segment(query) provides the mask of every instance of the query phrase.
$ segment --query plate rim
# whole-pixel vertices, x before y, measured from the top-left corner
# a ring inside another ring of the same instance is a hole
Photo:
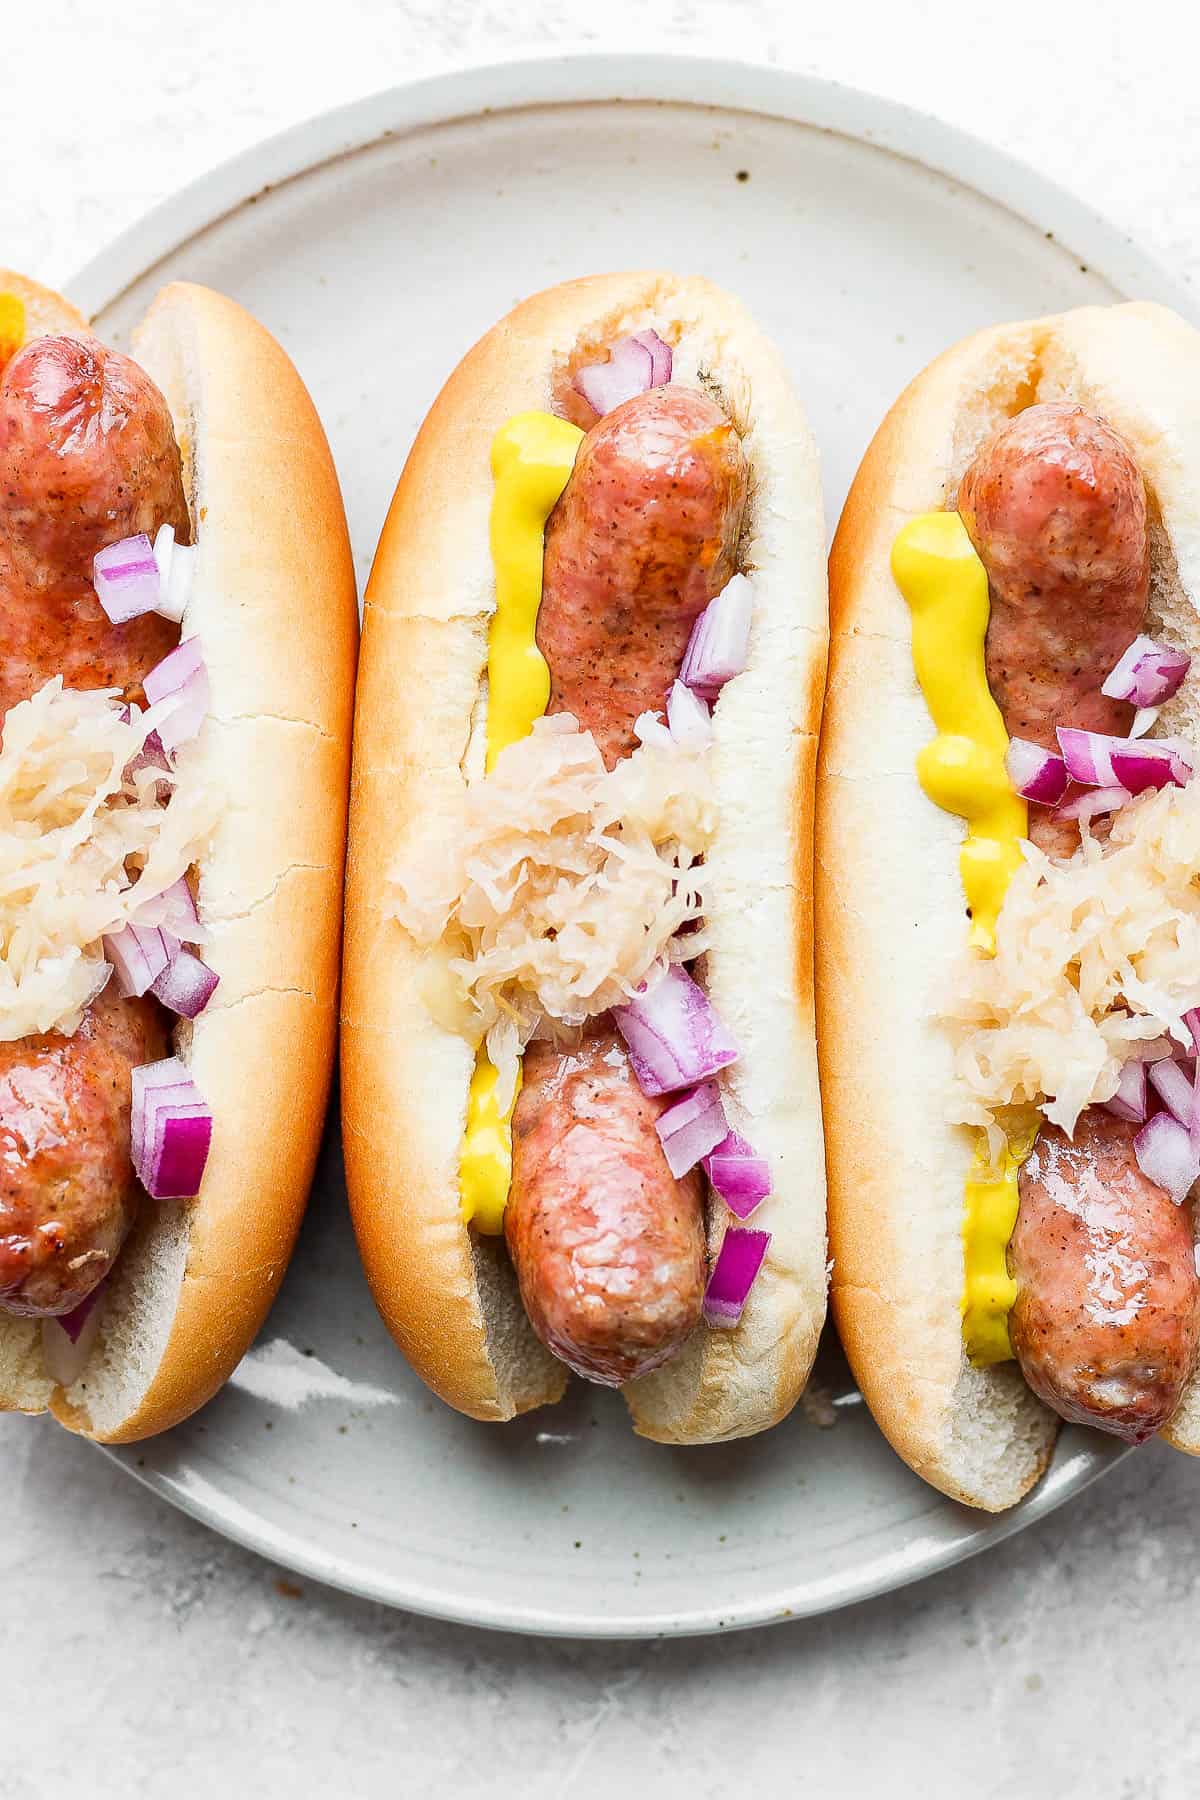
[[[262,194],[392,137],[497,113],[600,102],[638,102],[771,117],[862,142],[925,168],[1046,232],[1121,292],[1161,300],[1196,320],[1195,292],[1103,213],[1007,151],[901,101],[816,74],[757,60],[662,50],[616,52],[586,46],[447,64],[411,82],[396,84],[319,113],[262,140],[201,175],[141,216],[87,262],[65,286],[90,318],[116,304],[127,290],[193,239]],[[220,1535],[264,1557],[341,1591],[446,1621],[532,1635],[627,1640],[726,1632],[834,1611],[931,1576],[998,1544],[1076,1496],[1128,1454],[1128,1448],[1068,1431],[1051,1469],[1027,1501],[985,1522],[975,1538],[951,1540],[901,1570],[868,1563],[857,1577],[843,1577],[836,1598],[812,1587],[779,1589],[723,1611],[702,1603],[688,1609],[608,1617],[446,1594],[416,1581],[377,1576],[366,1561],[321,1550],[284,1528],[225,1512],[166,1473],[137,1466],[140,1447],[97,1446],[136,1481]]]

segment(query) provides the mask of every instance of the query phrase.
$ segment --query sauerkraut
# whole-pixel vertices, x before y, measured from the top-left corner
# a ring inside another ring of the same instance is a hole
[[[661,729],[608,772],[593,738],[569,713],[536,720],[531,734],[502,751],[488,777],[460,790],[445,810],[424,813],[406,836],[389,877],[389,910],[421,946],[443,945],[454,1005],[438,1014],[474,1041],[485,1036],[489,1055],[499,1071],[498,1100],[503,1109],[512,1096],[520,1053],[543,1024],[578,1025],[631,996],[659,960],[689,960],[703,952],[704,858],[717,825],[706,749],[684,749]]]
[[[954,1120],[987,1129],[994,1155],[1003,1147],[996,1109],[1025,1103],[1041,1105],[1045,1116],[1070,1134],[1082,1109],[1114,1095],[1123,1062],[1146,1052],[1150,1041],[1169,1035],[1177,1047],[1192,1047],[1183,1015],[1200,1003],[1200,785],[1148,792],[1115,815],[1107,845],[1087,834],[1071,859],[1057,863],[1027,844],[1024,865],[1013,878],[999,916],[994,959],[967,952],[954,970],[943,1012],[955,1042],[957,1093],[948,1115]]]
[[[197,774],[192,745],[177,754],[172,770],[144,754],[146,740],[172,703],[145,710],[125,706],[112,691],[70,691],[57,676],[6,714],[0,748],[0,1039],[11,1040],[55,1029],[70,1034],[109,974],[100,939],[129,922],[142,904],[171,885],[204,853],[219,813],[218,796]]]

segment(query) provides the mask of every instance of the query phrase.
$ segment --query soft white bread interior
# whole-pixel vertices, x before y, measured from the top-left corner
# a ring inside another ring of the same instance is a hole
[[[349,861],[342,1046],[344,1135],[351,1206],[369,1279],[383,1318],[414,1367],[446,1401],[478,1419],[502,1419],[560,1397],[567,1375],[531,1332],[502,1243],[472,1235],[461,1219],[457,1172],[473,1053],[463,1039],[435,1024],[420,995],[424,954],[386,911],[384,885],[407,819],[458,789],[479,706],[494,592],[488,540],[490,440],[512,413],[551,406],[554,380],[580,349],[652,327],[675,347],[674,381],[711,390],[742,433],[753,477],[742,563],[755,585],[749,668],[724,689],[716,714],[715,780],[721,821],[710,874],[708,989],[743,1051],[729,1085],[746,1132],[777,1171],[778,1191],[753,1219],[774,1234],[769,1256],[736,1332],[699,1331],[671,1365],[626,1390],[637,1430],[660,1440],[689,1444],[742,1435],[770,1426],[794,1404],[808,1373],[824,1314],[826,1278],[823,1154],[814,1048],[811,900],[812,791],[826,652],[826,586],[819,472],[814,444],[780,358],[738,303],[706,282],[646,272],[573,281],[527,300],[480,341],[450,377],[417,438],[391,506],[367,591],[357,705]]]
[[[956,857],[963,824],[928,801],[916,782],[915,758],[933,730],[912,666],[910,618],[888,566],[894,536],[913,514],[954,504],[960,478],[979,445],[1007,419],[1035,401],[1069,398],[1106,417],[1135,451],[1151,498],[1153,566],[1149,626],[1200,651],[1200,513],[1194,491],[1200,464],[1200,335],[1165,308],[1141,303],[1071,313],[982,332],[949,350],[912,383],[883,422],[864,459],[841,517],[830,564],[831,632],[830,675],[818,777],[816,910],[819,1035],[827,1143],[834,1313],[855,1374],[882,1430],[918,1473],[956,1499],[993,1511],[1012,1505],[1038,1480],[1052,1449],[1059,1422],[1026,1388],[1015,1362],[980,1371],[966,1363],[961,1340],[963,1182],[973,1148],[969,1132],[944,1121],[952,1076],[951,1044],[935,1018],[948,967],[967,929]],[[1193,674],[1159,729],[1197,735],[1200,680]],[[1200,1407],[1190,1392],[1167,1435],[1189,1449],[1200,1443]]]
[[[204,953],[221,982],[203,1015],[176,1030],[177,1046],[214,1113],[214,1143],[196,1203],[146,1202],[111,1280],[97,1346],[79,1379],[68,1390],[54,1389],[41,1372],[39,1327],[24,1320],[0,1320],[0,1392],[10,1406],[51,1410],[69,1427],[106,1442],[126,1442],[150,1435],[189,1415],[221,1386],[248,1348],[278,1288],[302,1217],[324,1119],[335,1043],[344,839],[356,639],[355,587],[343,506],[328,444],[308,393],[282,347],[236,303],[204,288],[178,283],[163,289],[135,338],[133,353],[164,392],[176,424],[198,557],[182,634],[201,638],[213,702],[200,739],[205,768],[227,797],[210,853],[199,872],[198,907],[212,935]],[[81,329],[84,322],[70,311],[37,313],[39,330]]]

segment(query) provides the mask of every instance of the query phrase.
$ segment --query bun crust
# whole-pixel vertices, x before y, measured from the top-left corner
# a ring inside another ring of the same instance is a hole
[[[302,1217],[323,1125],[334,1051],[345,820],[356,637],[355,590],[343,505],[328,445],[309,396],[289,359],[272,337],[234,302],[203,288],[177,282],[162,290],[135,338],[133,353],[161,388],[175,418],[198,556],[183,632],[202,639],[213,704],[200,741],[205,767],[230,798],[200,875],[199,908],[212,935],[204,956],[221,978],[213,1000],[195,1023],[178,1025],[175,1044],[214,1111],[214,1137],[201,1197],[194,1203],[147,1202],[115,1268],[96,1352],[70,1390],[55,1389],[42,1376],[37,1322],[0,1320],[0,1394],[26,1410],[50,1408],[67,1427],[105,1442],[129,1442],[159,1432],[193,1412],[223,1384],[253,1340],[282,1279]],[[37,317],[43,330],[85,328],[71,308],[55,314],[47,298]]]
[[[825,1256],[823,1156],[814,1046],[811,893],[812,795],[827,638],[823,527],[816,450],[780,359],[739,304],[707,282],[644,272],[587,278],[533,296],[489,332],[453,372],[418,435],[393,499],[366,594],[352,789],[342,1046],[344,1136],[351,1207],[372,1292],[392,1335],[419,1373],[448,1403],[478,1419],[501,1420],[561,1396],[567,1373],[532,1334],[502,1242],[472,1236],[459,1215],[458,1163],[473,1056],[466,1042],[434,1022],[419,995],[426,956],[383,909],[384,884],[405,819],[457,788],[485,666],[493,577],[488,542],[490,440],[512,413],[551,405],[553,380],[577,348],[652,326],[676,345],[674,380],[709,387],[741,430],[753,473],[750,521],[742,558],[755,583],[756,610],[749,668],[721,697],[714,760],[722,824],[711,866],[709,991],[743,1051],[730,1083],[753,1138],[789,1178],[754,1218],[774,1234],[770,1254],[737,1332],[699,1331],[671,1365],[625,1390],[638,1432],[666,1442],[691,1443],[744,1435],[778,1421],[793,1405],[808,1374],[824,1314]]]
[[[966,926],[956,858],[962,823],[929,802],[917,783],[914,759],[933,729],[912,666],[910,616],[889,572],[892,541],[906,518],[951,504],[974,450],[1007,418],[1038,400],[1073,399],[1102,414],[1132,446],[1158,512],[1150,623],[1168,619],[1170,634],[1200,651],[1200,540],[1192,481],[1200,463],[1200,335],[1164,307],[1140,304],[1091,308],[980,332],[938,358],[898,399],[866,453],[842,514],[831,556],[831,658],[817,790],[817,935],[819,1032],[828,1157],[833,1309],[856,1377],[882,1430],[917,1473],[954,1498],[991,1511],[1009,1507],[1034,1485],[1048,1462],[1060,1421],[1027,1388],[1015,1363],[977,1371],[964,1358],[961,1341],[963,1183],[972,1148],[971,1133],[944,1120],[953,1075],[950,1043],[936,1021],[940,984]],[[1200,1448],[1200,1399],[1193,1385],[1166,1436],[1188,1448]],[[1197,735],[1196,699],[1185,691],[1173,729]]]

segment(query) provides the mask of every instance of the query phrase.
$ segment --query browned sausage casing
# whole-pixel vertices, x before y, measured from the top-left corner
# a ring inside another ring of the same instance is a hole
[[[74,1036],[53,1033],[0,1045],[0,1306],[22,1313],[63,1313],[79,1304],[109,1269],[134,1219],[139,1193],[129,1161],[131,1068],[167,1054],[166,1017],[154,999],[124,1000],[106,991],[94,1002]]]
[[[178,629],[154,614],[117,627],[106,619],[91,584],[91,558],[104,545],[168,521],[185,540],[188,518],[174,429],[164,398],[137,364],[91,340],[51,337],[34,340],[9,362],[0,381],[0,712],[5,713],[59,672],[74,689],[113,687],[140,701],[142,677],[178,640]],[[131,1068],[167,1054],[166,1018],[154,1000],[123,1000],[105,991],[71,1038],[57,1034],[0,1044],[0,1308],[26,1313],[63,1314],[73,1309],[107,1272],[133,1221],[140,1193],[129,1158]]]
[[[642,711],[660,709],[680,667],[694,620],[733,575],[747,487],[747,468],[737,433],[713,401],[698,391],[669,386],[634,397],[607,414],[584,438],[569,482],[547,525],[542,599],[536,638],[551,671],[550,713],[569,711],[592,732],[609,767],[636,747],[632,725]]]
[[[623,1045],[615,1029],[605,1022],[567,1055],[545,1042],[532,1043],[525,1054],[523,1087],[513,1126],[513,1197],[506,1211],[506,1235],[529,1317],[542,1341],[576,1372],[597,1383],[616,1385],[667,1361],[697,1325],[703,1295],[705,1247],[699,1173],[675,1181],[667,1166],[653,1123],[669,1102],[645,1097],[631,1078]]]
[[[1125,443],[1106,423],[1073,404],[1051,403],[1029,407],[984,445],[960,484],[959,508],[989,577],[991,612],[986,648],[988,682],[1010,733],[1056,749],[1056,724],[1121,735],[1129,731],[1133,709],[1099,693],[1106,676],[1145,623],[1149,562],[1146,498],[1140,471]],[[1047,1125],[1019,1178],[1020,1205],[1008,1259],[1019,1293],[1009,1321],[1013,1347],[1030,1386],[1062,1416],[1141,1443],[1169,1418],[1196,1359],[1200,1297],[1188,1207],[1179,1208],[1138,1169],[1133,1149],[1135,1128],[1094,1107],[1080,1116],[1073,1143]],[[1069,855],[1078,843],[1077,827],[1034,805],[1030,812],[1030,836],[1051,854]]]
[[[985,654],[988,681],[1009,733],[1057,751],[1056,726],[1071,726],[1118,736],[1129,733],[1133,707],[1099,692],[1107,675],[1143,627],[1148,593],[1149,562],[1145,490],[1138,467],[1121,438],[1106,423],[1071,403],[1044,403],[1022,412],[986,444],[964,475],[958,507],[990,579],[991,607]],[[1030,837],[1050,854],[1069,855],[1079,842],[1075,823],[1055,820],[1048,808],[1031,808]]]
[[[641,1095],[619,1035],[605,1019],[567,1056],[540,1042],[526,1051],[524,1084],[513,1115],[514,1167],[504,1229],[528,1314],[538,1335],[571,1369],[597,1383],[617,1385],[664,1363],[701,1319],[705,1273],[702,1187],[697,1173],[677,1182],[666,1165],[653,1123],[667,1104]],[[594,734],[610,767],[634,747],[633,723],[640,711],[660,708],[678,672],[693,620],[734,571],[748,475],[738,436],[715,404],[699,392],[667,386],[628,400],[595,425],[582,444],[570,481],[548,524],[538,641],[552,672],[551,712],[569,710]]]
[[[1063,1418],[1099,1427],[1137,1444],[1151,1436],[1171,1417],[1194,1363],[1200,1334],[1190,1214],[1141,1173],[1131,1150],[1137,1127],[1094,1106],[1080,1116],[1073,1143],[1057,1127],[1045,1126],[1020,1177],[1020,1209],[1010,1251],[1010,1266],[1020,1290],[1009,1324],[1026,1380]]]

